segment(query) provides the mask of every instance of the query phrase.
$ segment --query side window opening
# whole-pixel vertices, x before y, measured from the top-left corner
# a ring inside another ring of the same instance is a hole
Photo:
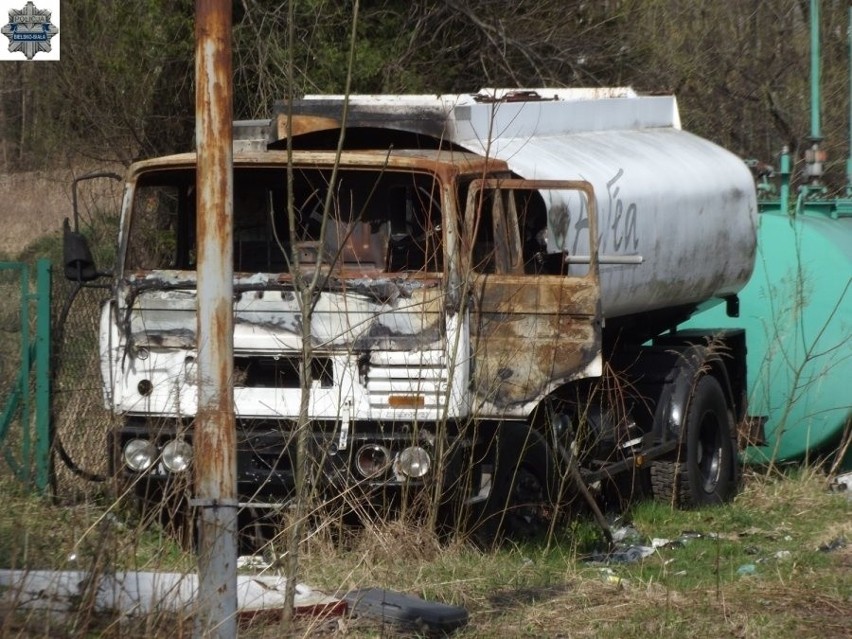
[[[469,248],[471,269],[478,273],[531,274],[544,272],[543,265],[548,262],[546,254],[547,216],[545,201],[537,190],[525,189],[505,189],[493,188],[474,191],[473,199],[468,199],[468,205],[466,225],[471,244]]]

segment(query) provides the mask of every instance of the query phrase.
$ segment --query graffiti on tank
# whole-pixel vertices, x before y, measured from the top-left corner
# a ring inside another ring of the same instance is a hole
[[[608,249],[615,251],[635,251],[639,245],[638,230],[638,205],[634,202],[626,201],[619,183],[624,174],[624,170],[620,168],[606,184],[607,201],[598,238],[599,252],[606,253]],[[587,204],[583,198],[578,198],[576,209],[576,220],[573,224],[573,245],[570,252],[577,254],[587,251],[588,242],[583,239],[587,237],[589,225]],[[556,238],[560,246],[563,238],[559,237],[560,226],[554,224],[554,216],[551,216],[551,223],[556,232]],[[562,216],[557,214],[556,218],[562,223]]]
[[[626,202],[621,196],[621,188],[618,183],[624,173],[624,169],[619,169],[615,175],[607,182],[608,210],[606,220],[612,235],[613,251],[630,250],[636,250],[639,243],[637,232],[637,222],[638,208],[636,202]],[[601,248],[606,248],[606,229],[602,229]]]

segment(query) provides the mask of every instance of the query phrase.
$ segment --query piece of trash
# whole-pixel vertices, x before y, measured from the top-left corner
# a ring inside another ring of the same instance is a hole
[[[418,597],[380,588],[369,588],[350,591],[342,599],[349,605],[351,612],[358,616],[393,625],[410,632],[420,633],[430,636],[434,635],[443,636],[467,624],[468,620],[468,611],[462,607],[424,600]]]
[[[630,541],[637,541],[641,539],[641,535],[636,528],[631,525],[627,525],[617,528],[611,529],[612,536],[612,540],[614,543],[618,543]]]
[[[740,566],[736,571],[738,575],[743,576],[747,576],[756,574],[757,569],[756,564],[749,564],[744,564]]]
[[[93,608],[95,612],[115,612],[127,615],[142,615],[154,612],[180,613],[191,616],[199,589],[198,575],[191,573],[153,572],[121,572],[93,575],[80,571],[50,571],[0,570],[0,604],[9,604],[61,618],[75,614],[81,597],[93,592]],[[237,575],[237,616],[242,621],[265,617],[281,617],[285,604],[286,578]],[[346,612],[346,603],[340,599],[328,596],[297,582],[294,603],[297,615],[338,615]]]
[[[774,558],[779,561],[787,561],[791,559],[792,555],[791,551],[786,550],[782,550],[774,553]]]
[[[850,472],[837,476],[830,485],[830,490],[837,492],[852,492],[852,472]]]
[[[621,585],[624,583],[624,579],[617,575],[612,569],[608,568],[600,568],[601,578],[603,582],[615,585]]]
[[[818,549],[821,552],[833,552],[845,548],[847,545],[847,541],[845,537],[841,536],[834,539],[819,546]]]
[[[633,545],[621,550],[615,551],[609,554],[607,560],[616,563],[635,563],[655,553],[655,548],[647,546]]]
[[[672,540],[663,538],[653,538],[651,541],[651,546],[654,548],[658,548],[671,547],[670,544],[673,544]]]
[[[237,569],[251,569],[266,570],[272,567],[272,563],[271,563],[261,556],[257,555],[242,555],[237,558]]]
[[[696,531],[683,531],[680,536],[679,539],[686,541],[686,540],[699,539],[705,536],[701,533]]]

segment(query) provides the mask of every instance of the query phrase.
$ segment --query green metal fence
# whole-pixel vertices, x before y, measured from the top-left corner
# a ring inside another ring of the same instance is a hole
[[[0,339],[0,437],[0,450],[8,468],[20,481],[42,493],[47,491],[50,480],[50,349],[51,341],[51,277],[49,260],[42,259],[36,263],[34,281],[30,266],[20,263],[0,262],[0,295],[4,311]]]

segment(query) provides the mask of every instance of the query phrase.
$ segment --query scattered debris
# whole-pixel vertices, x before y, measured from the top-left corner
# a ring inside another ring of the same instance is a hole
[[[818,550],[825,553],[832,552],[846,548],[848,542],[844,536],[841,536],[834,539],[819,546]]]
[[[626,582],[623,578],[617,575],[612,569],[608,568],[600,568],[601,576],[603,581],[610,584],[614,585],[623,586]]]
[[[629,543],[638,542],[642,539],[642,536],[636,528],[629,524],[612,529],[612,542],[616,544],[627,542]]]
[[[262,572],[271,568],[273,564],[260,555],[240,555],[237,560],[237,566],[238,570],[243,569],[250,569]]]

